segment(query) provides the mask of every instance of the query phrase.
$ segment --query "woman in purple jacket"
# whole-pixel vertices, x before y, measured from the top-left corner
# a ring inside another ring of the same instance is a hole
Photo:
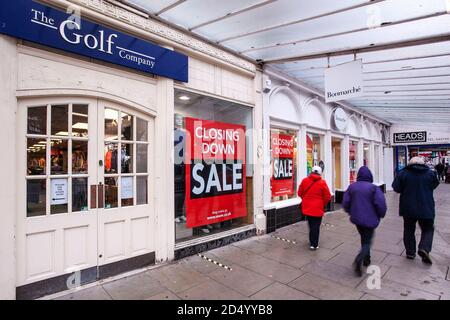
[[[381,218],[385,216],[387,210],[385,196],[379,187],[373,184],[373,177],[371,172],[365,165],[359,169],[356,182],[350,185],[344,195],[343,204],[343,208],[350,216],[350,221],[355,224],[361,237],[361,245],[362,247],[353,264],[355,272],[358,276],[362,276],[362,265],[367,266],[371,265],[370,256],[370,249],[375,230],[378,226]]]

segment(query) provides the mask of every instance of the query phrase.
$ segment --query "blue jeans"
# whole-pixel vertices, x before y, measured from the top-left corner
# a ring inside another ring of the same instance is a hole
[[[368,259],[370,259],[370,251],[375,230],[374,228],[369,228],[361,226],[357,226],[357,229],[361,237],[361,249],[359,253],[356,258],[357,263],[361,263]]]

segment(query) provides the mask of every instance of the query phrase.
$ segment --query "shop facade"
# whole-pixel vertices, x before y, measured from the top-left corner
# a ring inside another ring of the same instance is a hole
[[[21,0],[7,5],[2,2],[2,12],[14,5],[26,11],[14,21],[14,30],[23,25],[24,34],[13,34],[3,29],[0,38],[2,84],[0,92],[4,122],[0,129],[8,155],[1,159],[5,171],[0,196],[2,205],[0,231],[0,298],[35,298],[139,268],[176,259],[254,235],[257,231],[255,217],[263,215],[262,173],[262,74],[254,64],[154,20],[136,10],[104,1],[66,0],[30,1]],[[55,43],[55,33],[61,42]]]
[[[265,86],[264,105],[264,178],[264,209],[267,219],[267,228],[268,232],[303,219],[298,208],[301,201],[297,195],[297,188],[302,179],[310,173],[313,166],[321,166],[323,175],[333,195],[333,203],[328,207],[329,211],[333,209],[335,203],[341,203],[343,193],[349,185],[356,180],[357,170],[364,165],[368,166],[373,173],[375,183],[383,187],[384,182],[383,163],[384,148],[387,146],[386,135],[388,124],[371,116],[366,115],[344,104],[328,104],[324,102],[322,93],[306,86],[300,82],[271,69],[266,69],[263,82]],[[285,174],[280,176],[279,162],[284,163]]]
[[[407,126],[393,125],[391,131],[391,138],[394,156],[394,172],[397,173],[405,167],[411,158],[416,156],[423,157],[425,161],[430,167],[435,166],[439,163],[450,163],[450,136],[448,133],[448,127],[436,125],[431,128],[419,125],[415,126]]]

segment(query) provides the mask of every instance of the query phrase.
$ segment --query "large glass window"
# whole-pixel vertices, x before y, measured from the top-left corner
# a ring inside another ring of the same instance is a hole
[[[105,108],[105,114],[104,171],[105,175],[104,200],[104,207],[108,209],[148,204],[148,156],[149,152],[148,121],[122,111],[109,108]],[[133,125],[137,122],[137,126]]]
[[[290,199],[297,197],[297,133],[293,131],[272,128],[270,134],[271,173],[271,200],[272,202]]]
[[[352,183],[356,181],[357,169],[357,165],[358,143],[355,141],[350,141],[349,148],[349,161],[350,179],[350,183]]]
[[[27,168],[26,172],[27,188],[27,216],[31,217],[52,214],[61,214],[73,212],[79,212],[88,210],[88,193],[87,188],[88,166],[88,105],[80,104],[60,104],[31,107],[27,107]]]
[[[370,159],[370,144],[366,143],[364,143],[363,146],[363,165],[369,167],[371,166]],[[372,169],[371,167],[370,169]]]
[[[312,172],[312,168],[315,166],[319,166],[321,167],[323,172],[325,170],[325,166],[324,162],[322,158],[322,149],[321,140],[322,140],[320,135],[312,133],[307,133],[307,175],[308,175]]]
[[[239,105],[234,103],[179,90],[175,91],[174,148],[175,198],[175,227],[176,241],[180,242],[220,232],[253,223],[253,194],[252,135],[246,133],[251,131],[253,125],[251,108]]]

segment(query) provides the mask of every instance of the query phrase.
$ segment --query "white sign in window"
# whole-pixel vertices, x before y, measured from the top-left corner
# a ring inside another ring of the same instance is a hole
[[[356,60],[349,63],[342,64],[325,70],[325,96],[326,102],[333,102],[347,99],[361,96],[363,95],[362,60]]]
[[[51,179],[51,205],[58,205],[67,204],[68,202],[68,179]]]
[[[121,199],[128,199],[133,198],[133,177],[122,177],[121,180]]]

